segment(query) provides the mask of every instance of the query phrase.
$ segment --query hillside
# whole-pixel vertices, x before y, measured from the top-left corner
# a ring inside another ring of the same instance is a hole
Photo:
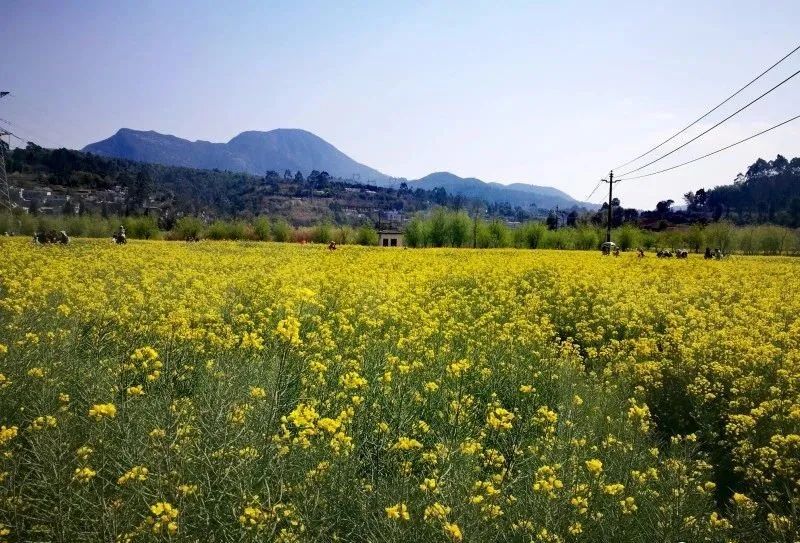
[[[148,213],[169,221],[185,213],[211,218],[217,217],[238,218],[265,215],[284,218],[296,225],[312,224],[326,220],[341,224],[357,224],[380,221],[399,221],[412,214],[438,205],[452,208],[456,203],[455,198],[442,190],[413,190],[357,184],[315,170],[309,176],[277,174],[273,171],[261,176],[246,173],[153,164],[102,156],[65,149],[51,150],[30,144],[24,149],[15,149],[9,154],[7,164],[13,204],[21,210],[44,214],[84,212],[118,215]],[[459,204],[468,205],[462,198]]]
[[[597,207],[592,204],[577,201],[564,192],[554,188],[517,183],[509,185],[491,182],[487,182],[474,178],[463,178],[448,172],[436,172],[420,179],[409,183],[409,187],[428,189],[439,187],[444,188],[448,193],[491,202],[504,202],[514,206],[519,206],[525,208],[551,209],[557,206],[566,209],[574,207],[583,207],[592,208]]]
[[[261,175],[270,169],[282,173],[286,170],[301,171],[305,177],[315,170],[326,171],[332,176],[344,179],[356,179],[363,183],[385,184],[391,181],[389,177],[352,159],[321,138],[307,131],[295,129],[279,129],[266,132],[252,131],[243,132],[226,143],[214,143],[206,141],[192,141],[152,131],[140,131],[124,128],[109,138],[86,146],[83,150],[98,155],[158,164],[205,169],[217,169]]]
[[[305,177],[315,170],[328,172],[331,176],[357,183],[398,188],[404,180],[389,176],[354,160],[323,139],[307,131],[298,129],[278,129],[265,132],[255,131],[243,132],[226,143],[214,143],[206,141],[192,141],[152,131],[140,131],[123,128],[110,138],[85,146],[84,151],[98,155],[149,163],[205,169],[215,169],[261,175],[271,170],[282,174],[285,170],[300,171]],[[443,187],[449,194],[469,198],[478,198],[490,203],[541,209],[583,207],[591,209],[597,206],[578,201],[556,188],[516,183],[509,185],[487,182],[474,178],[462,178],[446,172],[438,172],[408,183],[409,187],[430,190]]]

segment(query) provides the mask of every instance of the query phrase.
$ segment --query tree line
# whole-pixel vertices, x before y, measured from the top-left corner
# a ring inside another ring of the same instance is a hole
[[[426,216],[420,215],[414,217],[405,228],[405,243],[411,247],[501,248],[597,250],[605,240],[606,229],[589,221],[577,222],[571,226],[559,228],[548,222],[528,221],[512,227],[500,220],[490,220],[469,215],[465,212],[439,208]],[[745,254],[800,254],[800,230],[778,225],[750,225],[738,226],[728,221],[719,221],[707,224],[699,223],[657,231],[640,228],[634,224],[623,224],[612,229],[612,239],[624,251],[640,248],[647,250],[684,248],[696,253],[703,252],[706,247]]]

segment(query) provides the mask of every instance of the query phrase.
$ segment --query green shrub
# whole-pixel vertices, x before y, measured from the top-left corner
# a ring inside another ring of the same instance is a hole
[[[325,222],[315,226],[312,230],[311,238],[313,242],[326,244],[333,240],[333,229],[330,223]]]
[[[639,245],[639,236],[640,230],[634,226],[628,225],[624,225],[617,231],[616,242],[622,251],[627,251]]]
[[[286,220],[282,219],[277,219],[272,225],[271,231],[272,235],[272,239],[277,242],[287,242],[291,240],[292,236],[292,228]]]
[[[377,246],[379,241],[379,236],[377,231],[373,227],[366,225],[359,228],[356,232],[355,239],[355,243],[360,245],[371,246]]]
[[[264,216],[258,216],[253,222],[252,227],[254,234],[255,239],[262,241],[269,241],[271,238],[271,229],[270,222],[268,218]]]
[[[413,248],[424,247],[427,236],[425,222],[420,217],[414,216],[406,226],[404,231],[405,243],[408,246]]]
[[[600,242],[600,236],[597,229],[589,226],[581,226],[576,229],[574,237],[574,248],[582,250],[594,250],[599,248]]]
[[[203,224],[201,220],[193,216],[184,216],[177,220],[175,227],[175,231],[177,234],[179,239],[186,240],[191,238],[198,239],[203,229]]]
[[[515,242],[515,246],[522,248],[535,249],[540,246],[547,230],[546,226],[539,222],[529,222],[522,225],[514,231]]]

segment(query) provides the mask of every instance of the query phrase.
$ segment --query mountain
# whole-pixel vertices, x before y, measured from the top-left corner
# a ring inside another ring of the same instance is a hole
[[[538,208],[550,209],[557,206],[561,208],[568,209],[574,206],[594,209],[597,205],[578,201],[560,190],[550,187],[517,183],[506,185],[494,182],[487,182],[474,178],[463,178],[448,172],[436,172],[415,181],[408,182],[410,188],[432,189],[438,187],[444,188],[449,194],[459,194],[469,198],[476,198],[495,203],[508,203],[514,206],[526,207],[534,205]]]
[[[216,169],[262,175],[270,169],[282,175],[284,170],[301,171],[306,177],[312,170],[327,171],[331,176],[361,183],[397,188],[402,180],[391,177],[355,161],[321,138],[307,131],[298,129],[278,129],[265,132],[255,131],[243,132],[226,143],[214,143],[206,141],[192,141],[152,131],[140,131],[124,128],[109,138],[86,146],[83,150],[97,155],[172,166],[206,169]],[[574,206],[593,208],[597,206],[576,200],[556,188],[518,183],[505,185],[473,178],[462,178],[447,172],[438,172],[408,183],[409,187],[430,190],[439,187],[444,188],[449,194],[482,199],[491,203],[505,203],[526,208],[532,206],[548,209],[553,207],[570,208]]]
[[[192,141],[151,131],[140,131],[123,128],[110,138],[88,145],[82,150],[98,155],[166,165],[206,169],[220,169],[262,175],[269,170],[275,170],[282,174],[284,170],[301,171],[306,176],[313,170],[326,171],[332,176],[347,179],[355,179],[363,183],[387,184],[391,182],[390,177],[355,161],[321,138],[307,131],[296,129],[277,129],[266,132],[252,131],[243,132],[226,143],[213,143],[205,141]]]

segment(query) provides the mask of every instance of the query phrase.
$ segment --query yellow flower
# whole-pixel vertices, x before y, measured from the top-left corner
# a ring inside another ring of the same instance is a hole
[[[260,351],[264,349],[264,339],[254,332],[245,332],[242,337],[241,344],[241,349],[252,349],[256,351]]]
[[[137,385],[139,386],[132,386],[127,388],[126,391],[127,395],[135,397],[136,396],[141,396],[145,394],[142,385]]]
[[[423,516],[424,520],[428,520],[432,519],[441,520],[445,519],[451,510],[449,507],[445,506],[438,502],[437,502],[425,508]]]
[[[93,449],[89,447],[84,445],[77,449],[76,454],[77,457],[85,461],[94,451]]]
[[[257,399],[261,399],[266,397],[266,392],[264,388],[260,387],[251,387],[250,390],[250,396],[253,398]]]
[[[100,420],[104,418],[114,418],[116,415],[116,406],[110,402],[105,404],[94,404],[89,410],[88,415],[96,420]]]
[[[602,488],[604,493],[610,495],[617,495],[623,492],[625,488],[623,484],[617,483],[606,485]]]
[[[399,503],[392,506],[384,508],[388,518],[394,520],[402,520],[406,521],[410,520],[410,516],[407,507],[405,503]]]
[[[339,381],[344,389],[358,389],[366,387],[368,383],[358,372],[350,372],[340,377]]]
[[[3,424],[0,428],[0,447],[8,443],[18,435],[18,426],[12,426],[8,427]]]
[[[76,468],[74,472],[73,479],[74,480],[81,483],[87,483],[96,476],[96,471],[88,467],[84,467],[80,468]]]
[[[193,484],[192,485],[188,484],[182,484],[177,487],[178,493],[182,495],[187,496],[196,494],[198,490],[198,486]]]
[[[405,451],[419,449],[423,447],[422,443],[415,439],[404,436],[401,436],[393,446],[393,449]]]
[[[453,523],[446,522],[443,524],[443,528],[445,535],[449,537],[451,541],[458,543],[463,540],[463,535],[461,530],[457,524]]]
[[[57,426],[57,422],[56,418],[50,415],[40,416],[33,420],[30,427],[34,430],[42,430],[46,428],[53,428]]]
[[[34,368],[30,368],[27,372],[27,375],[34,378],[43,378],[45,375],[45,370],[40,367],[32,367]]]
[[[299,346],[301,343],[300,334],[300,322],[295,317],[289,316],[278,323],[275,333],[278,338],[293,346]]]
[[[622,509],[623,514],[631,514],[635,512],[638,508],[635,502],[634,498],[629,496],[619,502]]]
[[[424,492],[429,492],[435,490],[437,486],[436,480],[431,478],[425,478],[422,484],[419,485],[420,490]]]
[[[123,485],[130,481],[143,481],[147,479],[149,472],[148,468],[141,466],[134,466],[120,477],[117,482],[119,485]]]
[[[744,506],[748,505],[753,502],[750,498],[743,494],[737,492],[733,495],[732,499],[736,505],[740,506]]]
[[[492,428],[499,431],[511,429],[514,418],[514,414],[501,407],[497,407],[489,411],[489,413],[486,420],[488,425]]]
[[[603,470],[603,463],[598,459],[590,459],[585,462],[586,469],[593,475],[599,475]]]
[[[180,511],[167,502],[158,502],[150,507],[151,516],[147,520],[151,527],[153,533],[157,534],[165,532],[173,536],[178,530],[178,525],[176,521]]]
[[[318,419],[317,426],[324,431],[330,434],[333,434],[337,432],[341,426],[341,422],[335,419],[333,419],[326,417]]]

